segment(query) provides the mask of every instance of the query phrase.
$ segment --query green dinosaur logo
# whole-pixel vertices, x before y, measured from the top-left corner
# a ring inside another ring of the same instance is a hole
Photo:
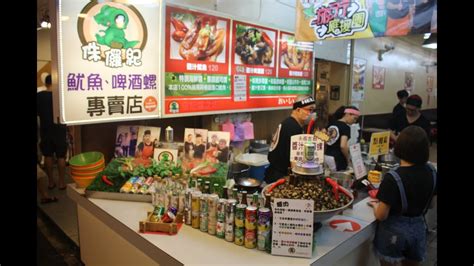
[[[98,43],[113,48],[122,49],[132,48],[140,41],[128,41],[125,37],[125,30],[129,22],[129,18],[127,14],[124,10],[107,5],[104,5],[98,14],[94,16],[94,20],[100,25],[107,27],[106,31],[102,30],[98,31],[105,34],[102,36],[98,32],[95,36]]]

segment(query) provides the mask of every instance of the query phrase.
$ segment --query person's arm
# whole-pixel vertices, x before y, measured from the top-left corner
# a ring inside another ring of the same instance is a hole
[[[347,162],[349,163],[350,162],[350,158],[348,142],[348,137],[346,135],[342,135],[340,141],[340,147],[342,152],[345,157]]]
[[[396,141],[398,137],[392,129],[390,132],[390,139],[395,142]]]
[[[370,206],[371,204],[374,210],[374,214],[375,218],[379,221],[383,221],[387,218],[390,211],[390,205],[387,204],[381,201],[370,201]]]

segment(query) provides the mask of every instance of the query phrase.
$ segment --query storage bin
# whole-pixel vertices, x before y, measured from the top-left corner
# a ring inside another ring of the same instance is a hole
[[[269,165],[269,163],[267,159],[267,155],[263,154],[253,153],[245,153],[243,154],[239,154],[235,159],[236,162],[250,166],[249,173],[249,177],[255,178],[261,180],[261,182],[264,178],[264,174],[266,169]]]

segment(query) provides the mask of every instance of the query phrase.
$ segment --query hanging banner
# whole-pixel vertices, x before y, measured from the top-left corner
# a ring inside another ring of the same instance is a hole
[[[428,107],[430,104],[430,99],[433,95],[434,79],[434,77],[432,76],[427,76],[427,85],[426,89],[427,93],[427,101]]]
[[[378,66],[373,66],[373,71],[372,88],[375,89],[384,89],[385,73],[385,68]]]
[[[169,117],[202,114],[214,114],[220,112],[283,108],[290,107],[298,95],[312,94],[313,50],[313,43],[296,43],[291,33],[280,33],[278,30],[221,17],[211,14],[170,6],[166,6],[165,67],[164,116]],[[279,50],[279,37],[284,38],[286,46]]]
[[[414,75],[414,73],[410,72],[405,72],[405,76],[404,89],[408,91],[410,95],[411,94],[412,94],[414,90],[415,86]]]
[[[363,59],[358,58],[354,58],[353,67],[353,77],[352,94],[351,101],[354,102],[360,102],[364,100],[365,88],[365,77],[366,67],[367,61]]]
[[[300,41],[314,41],[328,39],[348,39],[367,38],[387,36],[401,36],[411,34],[419,34],[431,32],[437,32],[437,25],[436,21],[437,11],[437,5],[435,0],[419,1],[397,0],[324,0],[296,0],[296,39]]]
[[[82,124],[153,118],[159,118],[161,113],[160,83],[161,77],[160,70],[161,47],[159,37],[162,2],[157,0],[145,5],[141,4],[134,5],[108,1],[68,1],[58,0],[57,15],[59,19],[57,32],[58,40],[58,74],[60,113],[61,123],[72,124]]]

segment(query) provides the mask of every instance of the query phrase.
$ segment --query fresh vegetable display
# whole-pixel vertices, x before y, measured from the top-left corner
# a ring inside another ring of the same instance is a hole
[[[98,173],[98,174],[91,184],[87,188],[87,190],[109,192],[119,192],[121,188],[131,176],[146,177],[151,177],[158,179],[169,177],[177,178],[181,176],[182,171],[181,164],[165,159],[158,161],[151,159],[144,160],[139,158],[127,157],[124,157],[118,158],[112,160],[103,171]]]

